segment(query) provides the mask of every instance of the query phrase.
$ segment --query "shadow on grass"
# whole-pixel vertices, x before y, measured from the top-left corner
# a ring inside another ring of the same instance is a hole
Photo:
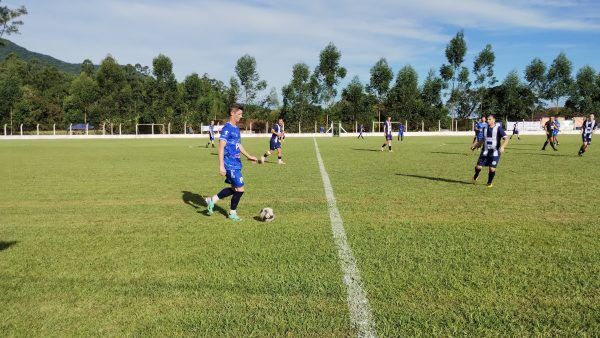
[[[182,198],[183,202],[191,206],[196,209],[204,208],[208,207],[207,206],[206,202],[203,196],[187,191],[182,191]],[[226,210],[215,204],[214,210],[220,213],[225,216],[229,216]],[[206,209],[202,211],[197,211],[209,217],[208,212]]]
[[[424,179],[434,181],[444,182],[448,183],[461,184],[471,185],[472,183],[471,182],[463,181],[456,180],[438,177],[423,176],[421,175],[407,174],[397,173],[396,175],[402,176],[409,177]]]
[[[525,153],[523,152],[518,154],[523,155],[532,155],[541,156],[560,157],[574,157],[578,156],[575,154],[571,154],[571,155],[556,153],[556,152],[552,150],[550,153]]]
[[[509,148],[506,149],[509,151],[524,151],[539,150],[539,148],[513,148],[513,147],[512,143]]]
[[[450,152],[434,151],[429,153],[436,154],[454,155],[470,156],[474,153],[464,153],[454,152]],[[476,151],[478,151],[477,149]]]
[[[16,241],[0,241],[0,251],[1,251],[5,250],[14,245],[18,242]]]
[[[351,150],[360,151],[364,151],[377,152],[381,152],[381,150],[371,149],[358,148],[354,148]]]

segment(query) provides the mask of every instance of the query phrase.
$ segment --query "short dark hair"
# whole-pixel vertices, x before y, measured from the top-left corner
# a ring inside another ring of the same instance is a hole
[[[493,114],[489,114],[488,113],[487,118],[491,118],[490,117],[495,119],[495,115]]]
[[[244,106],[241,104],[235,103],[230,106],[230,111],[229,109],[230,114],[238,110],[244,110]]]

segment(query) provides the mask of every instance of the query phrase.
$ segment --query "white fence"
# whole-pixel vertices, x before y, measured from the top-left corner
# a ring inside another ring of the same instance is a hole
[[[135,126],[135,134],[123,134],[122,125],[103,124],[100,131],[89,133],[92,127],[87,123],[84,129],[78,129],[80,135],[75,132],[72,123],[67,131],[57,131],[55,124],[51,130],[40,131],[39,123],[35,129],[25,133],[22,124],[13,130],[12,136],[6,123],[4,127],[4,134],[0,136],[0,140],[19,139],[70,139],[93,138],[122,138],[126,139],[137,138],[205,138],[208,131],[209,126],[200,124],[199,133],[195,134],[189,132],[190,125],[184,124],[183,134],[172,133],[171,123],[165,124],[139,124]],[[358,125],[354,126],[354,131],[347,132],[340,122],[331,122],[328,126],[317,129],[317,123],[314,127],[314,132],[308,133],[301,133],[299,125],[297,130],[293,129],[286,131],[286,137],[331,137],[335,136],[346,137],[356,137],[360,134],[356,132]],[[473,131],[458,131],[453,120],[451,130],[443,130],[438,122],[438,131],[426,131],[422,123],[420,130],[408,130],[406,121],[404,121],[405,131],[404,135],[408,137],[415,136],[468,136],[473,135]],[[540,121],[507,121],[505,128],[509,132],[513,130],[514,124],[517,123],[520,135],[544,135],[543,125],[548,119],[544,119]],[[576,128],[581,122],[577,120],[559,120],[562,134],[576,134],[580,133]],[[267,122],[264,133],[255,133],[250,130],[241,130],[243,137],[270,137],[269,125]],[[150,126],[152,133],[144,134],[139,132],[141,126]],[[383,132],[364,132],[363,136],[383,136]],[[373,122],[371,130],[378,130],[378,122]],[[218,124],[214,128],[216,133],[220,132],[222,125]],[[397,127],[400,122],[394,122],[394,133],[398,132]]]

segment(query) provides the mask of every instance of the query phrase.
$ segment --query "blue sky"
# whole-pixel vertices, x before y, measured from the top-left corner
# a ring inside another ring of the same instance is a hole
[[[192,72],[209,75],[225,82],[233,75],[236,59],[247,53],[255,57],[261,77],[278,90],[289,81],[293,64],[304,61],[312,68],[317,63],[320,50],[331,41],[342,51],[342,64],[348,71],[346,82],[357,74],[363,83],[369,81],[369,70],[380,57],[385,57],[396,72],[408,63],[418,71],[422,80],[431,68],[437,70],[445,60],[444,48],[458,30],[464,29],[468,47],[465,65],[472,69],[473,58],[490,42],[496,54],[495,76],[501,81],[510,70],[517,70],[521,76],[525,67],[534,57],[539,57],[549,65],[561,50],[573,61],[574,72],[587,63],[600,72],[600,1],[582,0],[511,0],[499,1],[453,0],[301,1],[256,0],[252,1],[169,1],[139,0],[37,1],[7,0],[2,3],[11,7],[25,5],[29,11],[20,35],[12,35],[10,39],[30,50],[50,55],[68,62],[80,62],[88,57],[97,64],[109,53],[120,63],[151,65],[152,59],[161,52],[173,60],[175,73],[179,81]]]

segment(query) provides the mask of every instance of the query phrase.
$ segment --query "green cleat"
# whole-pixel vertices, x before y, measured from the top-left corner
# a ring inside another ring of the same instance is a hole
[[[207,206],[207,211],[208,215],[212,215],[213,214],[214,202],[213,202],[211,197],[205,199]]]
[[[228,218],[234,221],[241,221],[242,219],[236,214],[229,213]]]

